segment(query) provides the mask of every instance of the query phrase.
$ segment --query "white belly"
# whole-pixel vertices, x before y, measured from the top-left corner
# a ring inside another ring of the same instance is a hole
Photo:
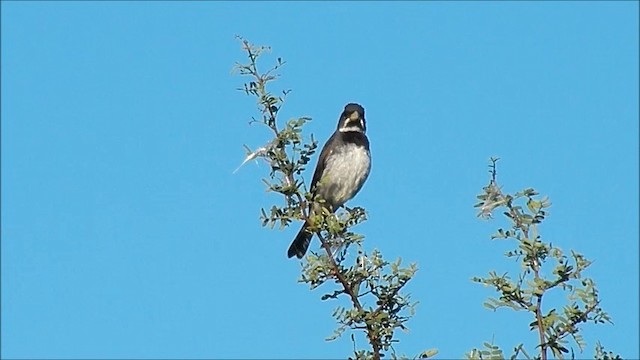
[[[343,151],[331,154],[327,159],[325,165],[325,170],[318,186],[318,195],[325,200],[335,208],[341,206],[347,201],[354,197],[363,185],[369,174],[371,165],[370,161],[369,152],[364,148],[349,143]]]

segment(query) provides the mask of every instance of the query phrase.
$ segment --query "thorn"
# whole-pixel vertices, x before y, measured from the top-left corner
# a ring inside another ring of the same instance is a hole
[[[259,148],[252,152],[251,152],[249,148],[245,145],[244,146],[248,153],[247,157],[244,160],[238,167],[238,168],[233,171],[232,174],[235,174],[241,167],[245,165],[248,161],[253,160],[260,156],[262,156],[267,152],[273,147],[276,140],[274,139],[275,140],[271,142],[265,146]]]
[[[244,161],[234,170],[232,174],[234,174],[244,165],[249,161],[254,159],[266,152],[266,147],[262,147],[260,148],[259,148],[255,151],[248,154]]]

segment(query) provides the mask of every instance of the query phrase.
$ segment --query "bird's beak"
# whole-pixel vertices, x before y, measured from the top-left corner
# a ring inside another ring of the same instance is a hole
[[[358,111],[354,111],[350,116],[347,121],[347,122],[351,123],[352,122],[358,122],[363,129],[364,127],[364,122],[361,116]]]
[[[357,123],[361,129],[365,128],[364,122],[364,118],[362,116],[358,111],[355,111],[348,116],[344,121],[341,128],[344,129],[349,128]]]

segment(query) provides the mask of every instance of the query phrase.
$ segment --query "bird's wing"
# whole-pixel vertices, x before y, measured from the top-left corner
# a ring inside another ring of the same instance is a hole
[[[335,135],[337,134],[333,134],[329,140],[325,144],[322,150],[318,159],[318,162],[315,169],[310,188],[310,191],[315,193],[315,188],[317,184],[320,180],[322,178],[323,172],[326,166],[326,161],[331,153],[333,152],[334,147],[329,145],[334,142]]]

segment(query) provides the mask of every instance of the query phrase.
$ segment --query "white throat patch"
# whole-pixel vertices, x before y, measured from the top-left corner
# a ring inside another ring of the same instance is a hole
[[[344,127],[339,129],[340,132],[357,132],[364,133],[364,132],[360,127],[356,126],[347,126],[349,127]]]

